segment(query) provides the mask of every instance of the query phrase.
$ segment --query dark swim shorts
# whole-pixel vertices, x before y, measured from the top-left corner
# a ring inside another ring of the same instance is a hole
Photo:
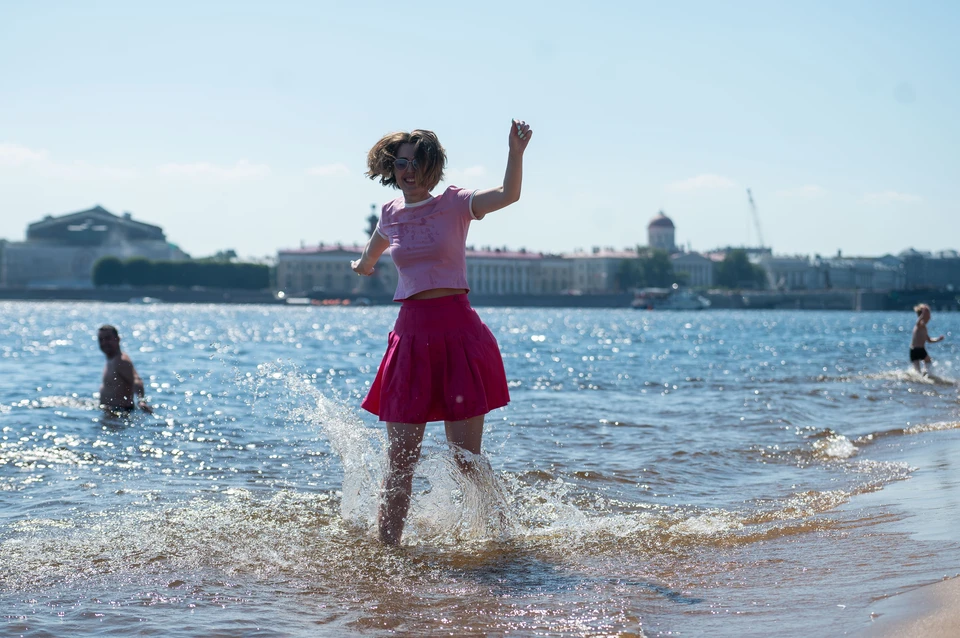
[[[910,362],[918,361],[922,361],[926,359],[928,355],[924,347],[917,348],[910,348]]]

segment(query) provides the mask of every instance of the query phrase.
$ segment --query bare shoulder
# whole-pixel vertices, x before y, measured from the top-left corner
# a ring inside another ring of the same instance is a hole
[[[131,376],[135,374],[135,369],[132,361],[126,353],[123,353],[116,363],[116,371],[126,376]]]

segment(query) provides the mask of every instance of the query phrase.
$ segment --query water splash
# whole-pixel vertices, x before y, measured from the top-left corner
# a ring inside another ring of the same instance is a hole
[[[832,434],[832,435],[813,441],[813,450],[815,455],[827,459],[847,459],[852,457],[857,454],[858,449],[846,436],[839,434]]]
[[[423,542],[449,542],[501,538],[515,534],[520,529],[512,513],[513,499],[486,457],[444,446],[438,449],[426,449],[417,468],[417,479],[409,513],[405,538],[408,545]],[[385,436],[381,429],[367,427],[359,416],[338,397],[328,396],[297,371],[288,371],[282,375],[284,387],[296,399],[296,407],[290,410],[290,417],[318,428],[340,461],[343,473],[340,507],[344,522],[371,535],[375,531],[380,488],[387,469]],[[262,367],[261,374],[278,379],[275,367]]]
[[[373,530],[379,498],[379,490],[386,468],[385,448],[387,443],[382,432],[365,426],[361,419],[342,402],[330,398],[298,374],[291,372],[285,376],[285,384],[304,402],[291,410],[291,416],[318,427],[339,459],[343,470],[341,514],[345,522],[362,529]]]
[[[417,468],[428,488],[414,497],[408,525],[413,534],[412,542],[441,542],[445,543],[496,539],[503,540],[516,535],[523,530],[514,511],[516,504],[515,494],[510,492],[484,456],[447,448],[427,455]]]
[[[868,379],[883,380],[924,385],[947,387],[958,386],[958,381],[948,376],[929,373],[921,373],[912,368],[898,369],[875,373],[864,374],[858,376],[840,377],[836,378],[837,381],[854,381],[864,379]],[[949,369],[951,366],[944,366]]]

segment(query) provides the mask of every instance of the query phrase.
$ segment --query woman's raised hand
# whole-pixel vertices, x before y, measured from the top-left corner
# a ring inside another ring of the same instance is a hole
[[[511,127],[509,137],[509,147],[511,152],[515,152],[523,153],[532,136],[533,132],[529,125],[521,120],[514,119],[511,123]]]

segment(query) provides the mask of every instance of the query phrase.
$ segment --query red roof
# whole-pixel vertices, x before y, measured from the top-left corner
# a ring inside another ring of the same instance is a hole
[[[543,255],[538,253],[514,251],[476,250],[467,249],[466,252],[466,257],[485,258],[502,258],[525,259],[541,259]]]
[[[342,245],[332,244],[334,245],[312,246],[308,246],[300,248],[290,249],[282,249],[277,252],[281,254],[312,254],[336,252],[362,253],[364,247],[357,245]]]

